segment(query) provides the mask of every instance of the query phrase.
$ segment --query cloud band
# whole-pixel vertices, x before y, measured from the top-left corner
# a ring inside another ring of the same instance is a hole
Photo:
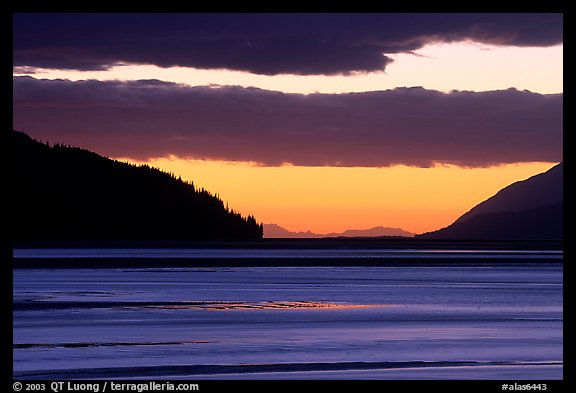
[[[465,166],[486,166],[504,163],[535,161],[558,162],[562,160],[563,94],[546,95],[513,89],[483,92],[456,91],[446,93],[420,88],[409,88],[359,93],[301,95],[238,87],[191,87],[154,80],[125,82],[115,81],[92,81],[40,80],[28,76],[14,78],[13,114],[15,127],[43,140],[67,143],[88,148],[109,156],[142,159],[172,155],[190,158],[257,162],[262,165],[276,166],[287,163],[306,166],[355,166],[382,167],[398,164],[425,167],[438,163],[449,163]]]
[[[153,64],[161,67],[178,66],[208,69],[223,68],[270,75],[279,74],[332,74],[383,70],[390,61],[386,54],[413,51],[431,42],[451,42],[468,40],[499,45],[528,46],[547,46],[563,43],[563,16],[559,13],[514,13],[498,14],[490,13],[444,14],[440,13],[420,14],[359,13],[309,14],[129,14],[71,14],[36,14],[22,13],[13,16],[13,62],[15,66],[87,70],[101,70],[119,63]]]

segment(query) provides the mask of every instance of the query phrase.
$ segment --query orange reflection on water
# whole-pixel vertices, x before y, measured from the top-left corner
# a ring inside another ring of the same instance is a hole
[[[151,306],[152,308],[169,309],[195,309],[218,310],[268,310],[291,309],[345,309],[368,308],[392,306],[384,304],[348,304],[330,303],[307,301],[266,301],[262,302],[183,302],[182,304],[158,305]]]

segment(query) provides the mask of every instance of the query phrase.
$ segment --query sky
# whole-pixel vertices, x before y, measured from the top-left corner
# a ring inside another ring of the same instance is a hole
[[[563,160],[563,21],[562,14],[242,14],[13,14],[13,127],[41,140],[79,146],[122,161],[150,164],[178,175],[218,195],[237,212],[254,215],[259,222],[276,224],[290,230],[323,233],[383,226],[420,233],[442,228],[505,186],[544,171]]]

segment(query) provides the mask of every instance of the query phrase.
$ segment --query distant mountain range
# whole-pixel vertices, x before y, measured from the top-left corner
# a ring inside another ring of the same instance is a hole
[[[416,234],[405,231],[399,228],[390,228],[379,226],[373,228],[361,230],[349,230],[339,233],[334,233],[320,234],[309,231],[305,232],[292,232],[282,227],[275,224],[263,224],[265,238],[316,238],[339,237],[412,237]]]
[[[559,163],[548,171],[509,185],[490,198],[482,202],[460,217],[452,224],[445,228],[433,232],[417,235],[417,238],[436,239],[486,239],[490,240],[523,239],[563,239],[563,163]]]
[[[137,166],[109,159],[92,152],[78,148],[56,144],[51,146],[34,140],[22,132],[10,131],[8,139],[10,151],[11,186],[4,189],[9,196],[10,225],[9,233],[14,241],[71,240],[185,240],[248,240],[262,238],[263,227],[252,216],[244,217],[225,206],[223,201],[203,189],[197,189],[193,184],[146,165]]]

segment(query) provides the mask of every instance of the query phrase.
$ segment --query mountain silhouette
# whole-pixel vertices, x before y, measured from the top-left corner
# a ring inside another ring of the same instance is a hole
[[[514,183],[504,188],[490,198],[482,202],[460,217],[452,224],[445,228],[432,232],[417,235],[418,238],[435,239],[528,239],[563,239],[563,163],[559,163],[548,171]]]
[[[347,230],[343,232],[337,233],[318,234],[310,231],[302,232],[293,232],[275,224],[263,224],[264,230],[264,237],[269,238],[316,238],[339,237],[414,237],[413,233],[405,231],[399,228],[391,228],[379,226],[368,229],[360,230]]]
[[[52,146],[34,140],[23,132],[9,131],[9,138],[12,182],[10,207],[11,213],[10,233],[14,241],[63,240],[112,240],[237,240],[258,239],[262,237],[263,229],[252,216],[244,217],[225,206],[222,200],[203,189],[198,189],[191,183],[146,165],[137,166],[113,160],[83,149],[57,144]]]

